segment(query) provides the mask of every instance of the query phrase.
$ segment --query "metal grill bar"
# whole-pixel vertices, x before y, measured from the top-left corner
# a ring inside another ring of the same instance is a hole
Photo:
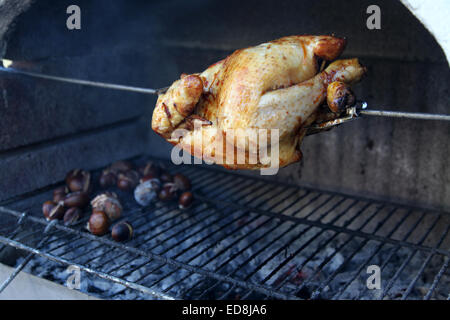
[[[354,275],[345,285],[341,287],[337,293],[335,294],[334,298],[338,298],[341,297],[344,292],[348,287],[356,278],[371,259],[381,250],[384,245],[384,243],[379,243],[378,245],[373,252],[360,266],[354,274]],[[399,228],[404,222],[409,215],[413,212],[410,209],[388,234],[387,237],[391,237]],[[412,233],[416,226],[418,226],[425,216],[424,212],[409,231],[410,232]],[[406,239],[409,235],[408,236],[403,239]]]
[[[439,271],[435,277],[431,286],[428,292],[424,298],[424,300],[428,300],[430,299],[438,284],[443,275],[446,271],[448,267],[450,259],[446,258],[444,263]]]
[[[407,264],[417,252],[417,250],[415,250],[410,253],[408,257],[403,263],[397,270],[393,277],[390,280],[383,291],[380,298],[381,299],[385,296],[391,287],[395,280],[396,280]],[[434,227],[435,227],[437,223],[441,216],[437,216],[434,220],[432,225],[423,236],[419,239],[419,244],[422,244],[431,232]],[[386,265],[392,256],[393,255],[389,255],[388,259],[383,263],[382,268]],[[398,245],[395,250],[401,249]]]
[[[18,219],[16,228],[14,230],[11,234],[11,238],[13,238],[22,230],[22,226],[24,219],[27,215],[28,214],[24,212],[19,219]],[[0,254],[7,246],[6,244],[0,244]],[[3,231],[10,229],[10,228],[11,227],[7,226],[1,230],[0,233],[1,234],[5,232]]]
[[[419,278],[423,273],[427,265],[430,261],[434,254],[433,253],[429,253],[427,257],[418,271],[416,275],[409,285],[407,289],[404,293],[402,297],[402,300],[406,300],[406,299],[409,295],[410,294]],[[448,225],[446,230],[442,235],[436,247],[440,247],[440,246],[445,238],[449,231],[450,225],[449,227]]]
[[[33,253],[30,253],[24,260],[24,261],[17,266],[13,272],[0,286],[0,293],[4,291],[4,290],[9,284],[22,270],[31,259],[33,257]],[[41,240],[37,245],[37,249],[39,249],[45,242],[49,237],[48,232],[53,226],[56,222],[57,221],[54,221],[48,225],[45,229],[44,232],[44,236]]]

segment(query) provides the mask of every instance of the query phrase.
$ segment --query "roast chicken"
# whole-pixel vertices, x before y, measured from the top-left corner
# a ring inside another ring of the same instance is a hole
[[[324,118],[332,118],[336,116],[355,101],[354,97],[349,85],[359,81],[366,71],[357,59],[334,60],[340,56],[346,45],[346,39],[331,36],[289,36],[256,46],[236,51],[226,58],[212,65],[200,74],[181,75],[180,79],[174,82],[164,94],[159,95],[152,117],[152,129],[162,137],[182,150],[202,159],[209,163],[218,163],[227,168],[240,169],[256,169],[271,166],[264,158],[268,154],[276,155],[279,168],[285,166],[301,159],[300,145],[310,125]],[[328,104],[327,109],[322,106]],[[265,149],[260,148],[264,144]]]

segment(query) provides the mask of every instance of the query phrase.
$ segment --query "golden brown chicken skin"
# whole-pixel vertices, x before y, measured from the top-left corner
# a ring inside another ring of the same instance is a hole
[[[365,68],[360,65],[357,59],[337,60],[321,71],[320,61],[331,61],[337,58],[345,48],[345,39],[329,36],[289,36],[253,47],[238,50],[225,59],[211,66],[201,74],[183,75],[180,80],[175,81],[166,93],[159,96],[152,118],[152,128],[165,139],[196,156],[222,165],[228,168],[243,169],[256,169],[269,166],[261,159],[259,146],[266,141],[267,148],[266,152],[272,153],[276,146],[279,168],[301,159],[300,145],[308,126],[316,120],[318,107],[328,100],[332,111],[336,112],[342,105],[350,100],[351,92],[348,86],[359,81],[365,72]],[[244,151],[244,161],[236,157],[237,151]],[[261,132],[268,138],[262,139]],[[229,157],[230,153],[236,156]]]

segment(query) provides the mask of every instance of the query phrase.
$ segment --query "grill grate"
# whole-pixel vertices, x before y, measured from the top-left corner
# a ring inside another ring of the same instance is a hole
[[[65,227],[59,222],[48,223],[40,214],[41,203],[50,198],[53,186],[4,202],[0,208],[2,219],[0,226],[0,251],[9,245],[25,251],[29,254],[16,268],[16,273],[38,256],[43,257],[45,278],[50,271],[52,262],[63,270],[70,264],[79,267],[88,278],[101,278],[115,283],[113,297],[131,297],[123,294],[134,291],[141,298],[178,299],[321,299],[448,299],[449,283],[448,267],[450,254],[449,217],[447,213],[430,211],[279,183],[269,182],[257,177],[250,177],[202,166],[172,166],[169,162],[159,161],[172,172],[182,172],[192,180],[196,199],[195,205],[187,211],[180,211],[175,204],[155,203],[146,208],[139,207],[130,195],[116,190],[124,206],[124,217],[134,225],[135,237],[125,244],[113,242],[109,235],[97,238],[84,229],[89,214],[74,227]],[[366,268],[371,265],[378,265],[381,270],[382,290],[368,290]],[[143,162],[147,158],[141,157],[134,162]]]

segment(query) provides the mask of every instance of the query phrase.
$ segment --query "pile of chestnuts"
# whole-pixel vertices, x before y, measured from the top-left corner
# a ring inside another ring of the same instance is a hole
[[[88,172],[80,169],[76,169],[70,171],[66,176],[66,185],[58,188],[53,191],[53,199],[45,202],[42,207],[43,214],[47,220],[63,220],[65,225],[69,225],[73,224],[81,218],[83,211],[81,210],[89,204],[89,194],[92,190],[92,185],[91,174]]]
[[[95,235],[101,236],[107,234],[110,229],[112,238],[116,241],[125,241],[131,239],[133,235],[133,226],[127,221],[122,221],[117,223],[111,228],[112,223],[120,219],[123,212],[123,208],[117,194],[108,190],[96,195],[93,199],[89,198],[93,188],[91,173],[80,169],[73,169],[66,176],[65,185],[53,190],[53,199],[43,203],[42,210],[46,220],[63,220],[65,225],[74,225],[83,215],[84,210],[90,203],[92,210],[86,226],[87,230]],[[99,186],[104,189],[115,187],[126,192],[133,192],[136,202],[142,206],[147,206],[152,202],[158,200],[164,202],[178,200],[179,209],[190,208],[194,200],[191,190],[191,182],[187,177],[181,174],[172,175],[166,170],[151,162],[146,163],[140,167],[135,167],[130,161],[116,161],[101,172],[98,182]]]
[[[109,232],[109,228],[113,221],[117,220],[122,216],[123,208],[116,193],[110,192],[105,192],[98,195],[91,201],[92,213],[86,226],[89,232],[95,235],[102,236]],[[133,229],[130,223],[125,221],[122,221],[113,226],[111,234],[112,238],[116,241],[125,241],[131,239],[133,233]]]
[[[132,190],[139,184],[140,175],[138,171],[134,170],[134,167],[132,163],[128,161],[121,160],[113,163],[107,168],[103,170],[101,174],[99,179],[99,183],[102,188],[107,188],[116,185],[120,190],[127,191]]]
[[[153,201],[157,199],[161,201],[166,202],[178,199],[179,208],[184,209],[189,208],[192,204],[194,199],[191,190],[191,182],[187,177],[181,174],[176,174],[172,176],[169,172],[165,171],[151,163],[148,163],[142,171],[143,176],[134,191],[134,195],[136,202],[142,206],[147,206]]]
[[[99,180],[100,187],[107,188],[116,186],[123,191],[134,191],[134,197],[137,203],[142,206],[147,206],[153,201],[158,199],[165,202],[178,199],[179,207],[183,209],[190,207],[193,202],[193,196],[191,190],[191,184],[189,179],[181,174],[172,175],[167,171],[152,162],[146,162],[143,166],[136,168],[131,162],[122,160],[115,162],[102,171]]]
[[[43,214],[47,220],[62,220],[66,226],[75,224],[83,215],[83,210],[89,203],[92,190],[92,185],[91,174],[85,170],[75,169],[66,174],[65,185],[57,188],[53,192],[53,199],[45,202],[42,207]],[[108,233],[111,223],[120,218],[123,208],[116,193],[110,192],[104,192],[93,198],[91,202],[92,212],[87,224],[87,228],[93,235],[103,235]],[[118,222],[112,229],[112,236],[115,241],[124,241],[132,238],[133,230],[131,224],[127,222]],[[117,162],[110,167],[116,175],[124,173],[132,167],[125,162]]]
[[[91,201],[92,213],[86,226],[87,230],[94,235],[101,236],[107,234],[112,223],[113,222],[121,217],[123,210],[123,208],[116,193],[110,192],[105,192],[98,195]],[[116,241],[125,241],[131,239],[133,233],[133,229],[130,223],[126,222],[118,222],[112,229],[111,236]]]

